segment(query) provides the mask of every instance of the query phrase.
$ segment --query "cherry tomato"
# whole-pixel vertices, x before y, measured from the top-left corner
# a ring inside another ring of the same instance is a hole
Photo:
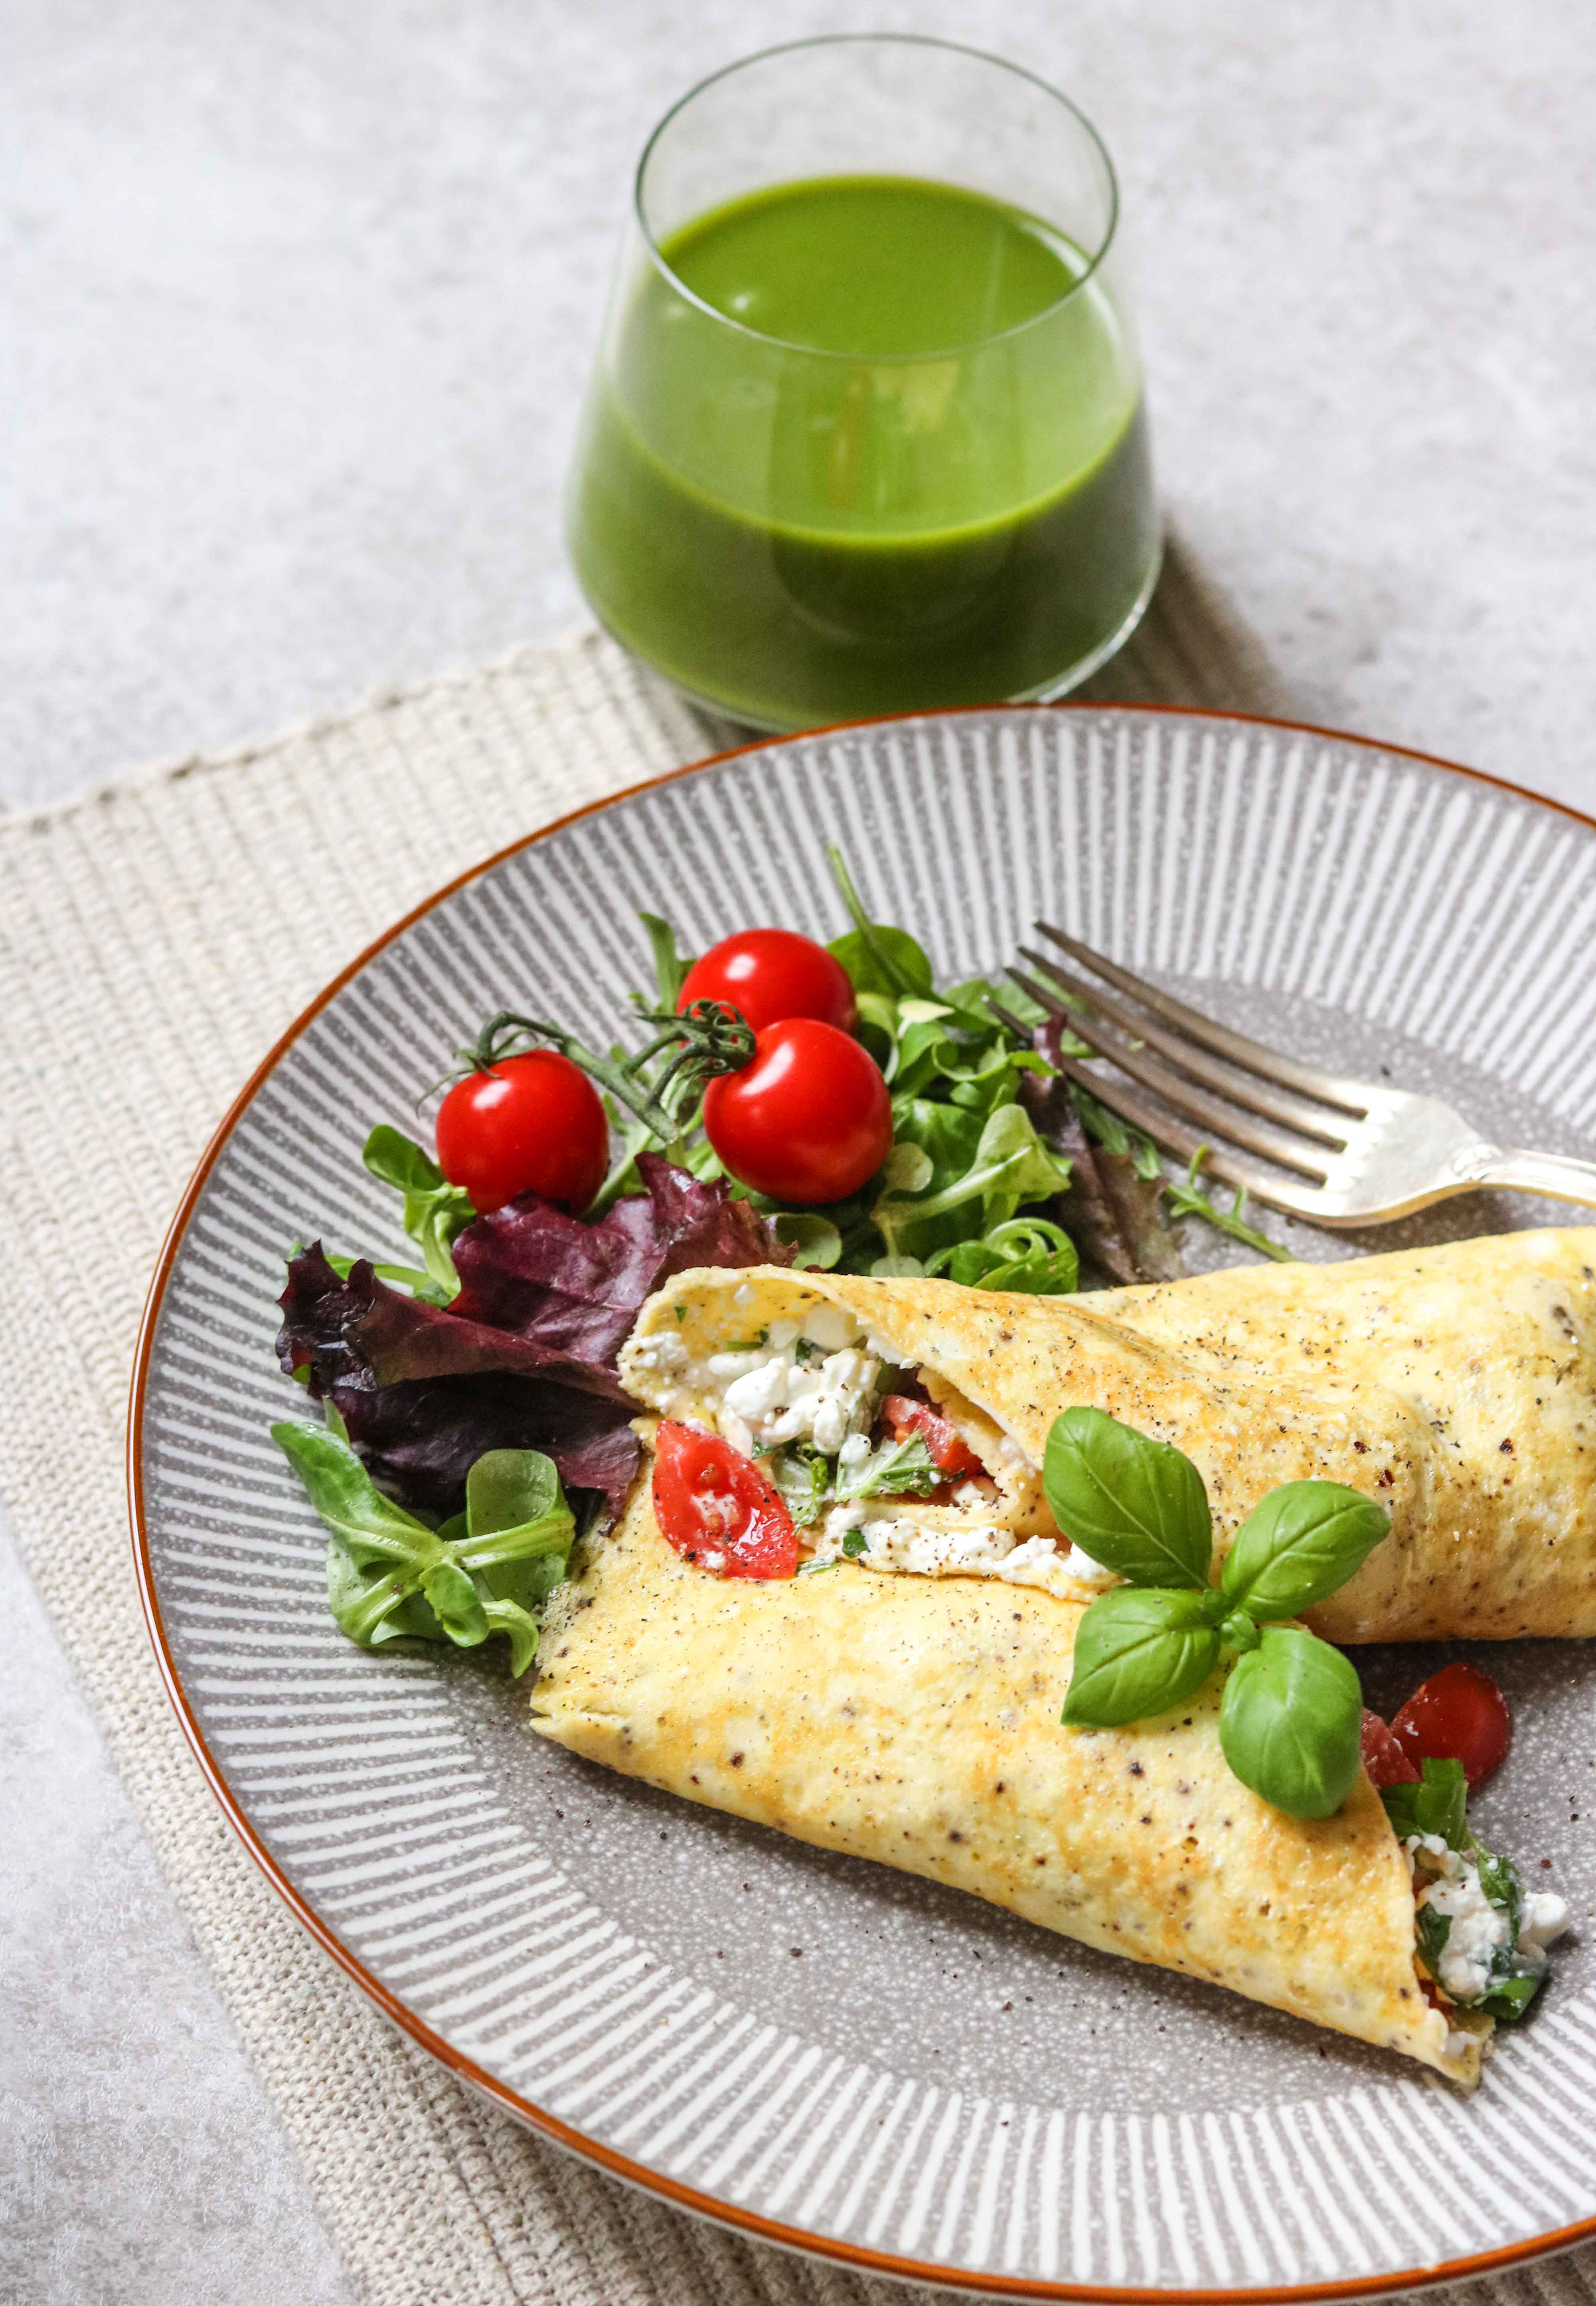
[[[489,1070],[472,1072],[450,1089],[440,1109],[436,1129],[437,1161],[448,1183],[465,1189],[479,1213],[492,1212],[528,1190],[579,1215],[597,1192],[608,1167],[609,1127],[598,1093],[585,1074],[568,1058],[552,1051],[538,1050],[507,1057]]]
[[[783,1202],[807,1205],[838,1200],[858,1191],[884,1161],[892,1141],[890,1097],[880,1070],[861,1045],[834,1026],[808,1018],[791,1018],[758,1030],[753,1059],[739,1071],[711,1079],[704,1092],[704,1123],[711,1146],[730,1174],[754,1190]]]
[[[1461,1661],[1448,1665],[1427,1680],[1392,1720],[1392,1734],[1415,1766],[1425,1758],[1456,1758],[1462,1762],[1471,1791],[1496,1770],[1506,1755],[1511,1738],[1511,1720],[1506,1698],[1492,1678],[1477,1667]]]
[[[653,1494],[656,1519],[666,1540],[687,1559],[730,1576],[764,1580],[794,1576],[798,1560],[798,1537],[791,1517],[777,1492],[752,1462],[737,1453],[726,1440],[681,1423],[664,1422],[658,1428]]]
[[[985,1474],[987,1469],[945,1418],[926,1405],[909,1397],[892,1396],[882,1400],[882,1413],[899,1444],[917,1435],[924,1441],[935,1465],[952,1478]]]
[[[1378,1790],[1400,1783],[1418,1782],[1421,1773],[1396,1741],[1388,1724],[1378,1715],[1365,1708],[1361,1716],[1361,1758],[1370,1779]]]
[[[683,983],[677,1005],[679,1014],[697,1000],[709,999],[727,1003],[738,1009],[755,1030],[796,1017],[812,1018],[851,1034],[858,1021],[853,986],[841,964],[822,945],[802,935],[780,928],[746,929],[721,941],[694,964]]]

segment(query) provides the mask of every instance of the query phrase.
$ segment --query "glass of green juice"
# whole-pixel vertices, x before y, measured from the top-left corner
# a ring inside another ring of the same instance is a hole
[[[1150,596],[1161,557],[1141,365],[1116,262],[1117,184],[1103,141],[1071,103],[1028,73],[973,50],[915,36],[865,35],[812,39],[765,52],[714,74],[667,114],[644,149],[572,473],[568,534],[580,584],[602,623],[696,701],[757,727],[782,730],[942,705],[1056,696],[1082,680],[1129,636]]]

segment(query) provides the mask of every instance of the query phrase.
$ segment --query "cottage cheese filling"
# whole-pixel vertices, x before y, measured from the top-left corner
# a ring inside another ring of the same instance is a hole
[[[1460,2004],[1478,2001],[1490,1987],[1502,1953],[1513,1950],[1532,1964],[1569,1925],[1567,1903],[1553,1892],[1529,1892],[1523,1897],[1522,1924],[1515,1942],[1509,1914],[1485,1895],[1477,1865],[1464,1854],[1453,1850],[1439,1835],[1409,1836],[1404,1843],[1415,1867],[1415,1881],[1426,1883],[1418,1898],[1418,1907],[1446,1919],[1449,1926],[1438,1961],[1438,1980],[1444,1992]]]
[[[775,1476],[779,1453],[795,1446],[835,1462],[832,1498],[819,1519],[799,1529],[811,1569],[849,1560],[875,1570],[930,1576],[982,1574],[1016,1584],[1108,1584],[1114,1576],[1080,1548],[1051,1536],[1027,1536],[991,1517],[997,1499],[991,1481],[965,1480],[925,1519],[916,1515],[914,1496],[846,1496],[870,1458],[877,1402],[900,1359],[891,1343],[869,1334],[841,1308],[824,1304],[807,1310],[803,1320],[772,1320],[758,1336],[696,1358],[679,1335],[661,1329],[636,1341],[627,1351],[632,1369],[649,1377],[664,1415],[679,1419],[705,1419],[743,1455],[760,1460]],[[1018,1446],[1005,1435],[1000,1446],[1005,1456],[1025,1463]],[[969,1519],[949,1519],[950,1508]]]

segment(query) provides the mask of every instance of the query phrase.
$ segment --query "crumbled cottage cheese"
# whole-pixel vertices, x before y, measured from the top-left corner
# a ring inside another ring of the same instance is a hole
[[[823,1562],[850,1558],[871,1568],[933,1576],[965,1574],[992,1575],[1015,1584],[1048,1584],[1060,1561],[1055,1540],[1046,1537],[1022,1538],[1011,1529],[994,1525],[933,1526],[909,1517],[876,1516],[862,1519],[858,1507],[846,1504],[830,1508],[815,1534],[815,1559]],[[863,1542],[848,1552],[844,1542],[855,1533]]]
[[[711,1356],[708,1366],[712,1378],[725,1379],[721,1424],[733,1446],[766,1448],[806,1439],[823,1455],[837,1455],[848,1439],[866,1431],[881,1363],[877,1358],[849,1345],[818,1358],[800,1359],[796,1342],[756,1354],[728,1353]]]
[[[1117,1574],[1100,1564],[1078,1543],[1071,1542],[1066,1559],[1066,1568],[1071,1576],[1086,1583],[1105,1584],[1114,1581]]]
[[[1524,1896],[1523,1917],[1518,1940],[1518,1948],[1522,1952],[1533,1948],[1544,1950],[1569,1927],[1570,1915],[1566,1901],[1555,1892],[1532,1892]]]
[[[627,1348],[631,1366],[656,1381],[665,1415],[693,1420],[707,1413],[726,1439],[745,1455],[757,1457],[791,1442],[807,1442],[822,1456],[836,1458],[841,1477],[855,1473],[871,1454],[870,1434],[883,1371],[898,1365],[899,1353],[839,1307],[824,1304],[807,1308],[803,1320],[775,1319],[754,1342],[694,1357],[677,1332],[656,1330]],[[877,1570],[927,1576],[980,1575],[1057,1591],[1072,1584],[1102,1586],[1114,1576],[1079,1547],[1052,1536],[1027,1536],[987,1519],[994,1503],[991,1482],[965,1478],[952,1490],[951,1505],[971,1518],[961,1525],[945,1520],[946,1507],[924,1516],[869,1513],[862,1501],[836,1503],[804,1535],[814,1567],[848,1559]],[[1029,1469],[1028,1459],[1011,1436],[1002,1434],[993,1443],[996,1463]]]
[[[1450,1927],[1439,1958],[1439,1985],[1455,2001],[1465,2003],[1486,1993],[1497,1956],[1509,1945],[1509,1917],[1485,1897],[1476,1867],[1448,1849],[1442,1876],[1426,1890],[1419,1902],[1449,1920]]]
[[[1439,1957],[1439,1985],[1457,2003],[1475,2001],[1488,1990],[1497,1957],[1512,1943],[1510,1917],[1486,1897],[1475,1863],[1450,1848],[1439,1835],[1410,1836],[1404,1844],[1413,1858],[1423,1853],[1426,1869],[1435,1875],[1420,1896],[1418,1904],[1449,1920],[1448,1933]],[[1530,1892],[1523,1900],[1523,1922],[1515,1950],[1532,1960],[1568,1926],[1566,1902],[1552,1892]]]

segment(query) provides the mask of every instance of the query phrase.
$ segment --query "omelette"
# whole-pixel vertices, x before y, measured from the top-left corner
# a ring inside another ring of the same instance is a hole
[[[615,1530],[587,1543],[544,1628],[533,1726],[585,1756],[811,1842],[954,1884],[1078,1941],[1203,1979],[1421,2062],[1470,2087],[1493,2021],[1417,1968],[1414,1864],[1365,1774],[1329,1819],[1288,1817],[1238,1782],[1217,1738],[1224,1670],[1172,1712],[1109,1731],[1063,1728],[1059,1718],[1081,1617],[1111,1579],[1052,1519],[1040,1476],[1048,1431],[1061,1409],[1087,1402],[1188,1454],[1208,1485],[1219,1553],[1267,1490],[1308,1477],[1348,1483],[1389,1507],[1393,1533],[1308,1622],[1338,1642],[1596,1630],[1596,1523],[1588,1447],[1596,1427],[1596,1230],[1503,1236],[1327,1267],[1259,1268],[1069,1301],[984,1292],[944,1282],[757,1268],[683,1272],[646,1302],[619,1363],[627,1390],[679,1432],[713,1433],[749,1461],[824,1463],[828,1484],[804,1513],[797,1575],[727,1576],[723,1553],[668,1542],[646,1479]],[[893,1494],[893,1439],[871,1439],[890,1413],[953,1438],[955,1472],[921,1495]]]

